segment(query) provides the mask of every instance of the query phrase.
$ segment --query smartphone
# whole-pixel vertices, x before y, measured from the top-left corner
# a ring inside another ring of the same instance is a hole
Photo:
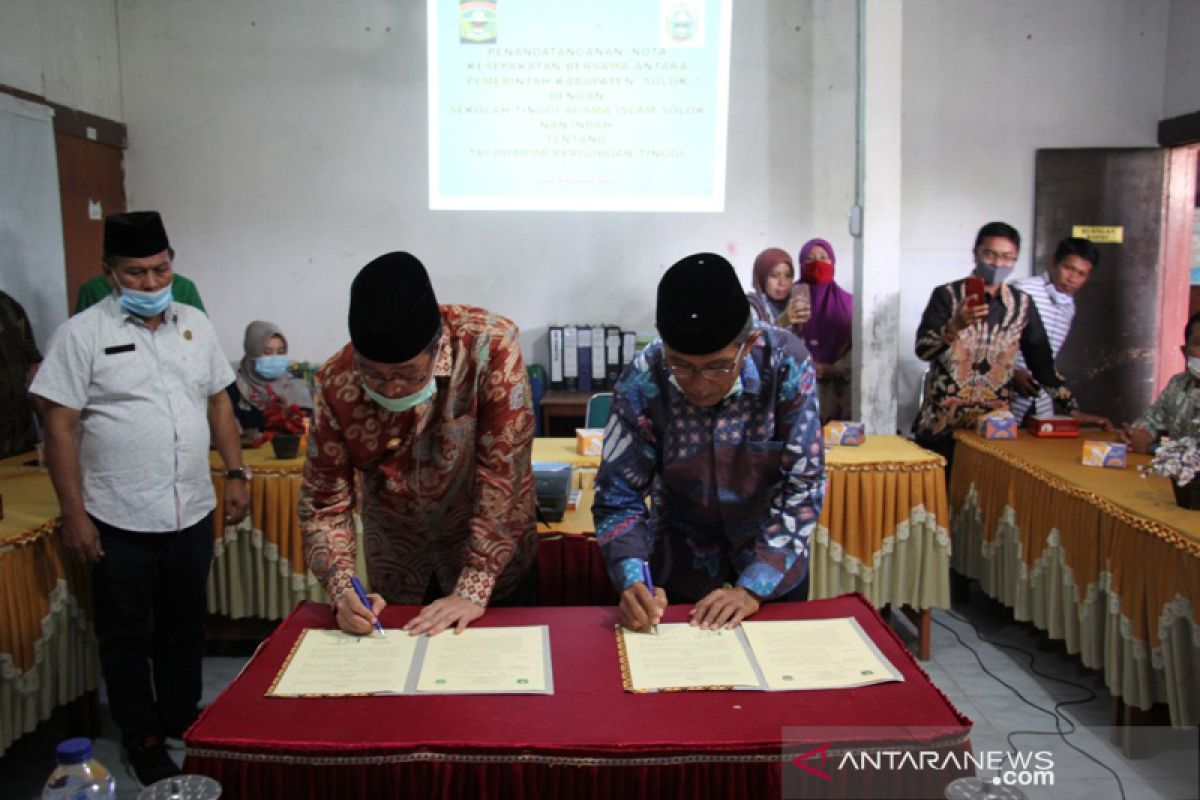
[[[793,285],[791,289],[791,297],[802,297],[801,304],[806,308],[811,308],[811,299],[810,286],[806,283],[800,282]]]
[[[985,286],[983,278],[976,276],[969,276],[965,282],[965,294],[968,306],[978,306],[984,304],[985,300],[984,298]]]

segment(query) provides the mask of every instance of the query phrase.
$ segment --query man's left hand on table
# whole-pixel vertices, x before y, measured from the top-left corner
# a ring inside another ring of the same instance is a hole
[[[690,613],[689,624],[710,630],[736,627],[741,621],[757,612],[760,606],[759,600],[748,591],[740,587],[718,589],[711,592],[697,603]]]
[[[469,624],[483,616],[485,609],[465,598],[454,594],[439,599],[422,609],[420,613],[402,628],[411,635],[418,635],[424,633],[434,636],[453,626],[456,634],[465,630]]]

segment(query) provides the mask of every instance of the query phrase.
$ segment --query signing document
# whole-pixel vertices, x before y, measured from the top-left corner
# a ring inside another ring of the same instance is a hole
[[[618,645],[624,656],[621,667],[625,688],[634,691],[649,691],[671,689],[759,688],[760,680],[751,662],[744,639],[734,630],[706,630],[686,624],[659,624],[657,633],[634,633],[618,627]]]
[[[305,697],[441,693],[486,694],[554,694],[548,626],[521,627],[470,628],[459,634],[446,632],[434,637],[405,635],[403,631],[394,631],[392,636],[356,636],[336,630],[304,629],[266,694],[273,697]]]
[[[268,696],[341,696],[404,693],[418,643],[418,638],[409,636],[375,637],[354,636],[338,630],[306,629],[302,633],[268,691]]]
[[[767,622],[745,622],[731,630],[708,631],[685,624],[658,625],[659,633],[636,633],[617,627],[618,649],[624,689],[635,692],[669,690],[718,690],[741,689],[779,691],[849,688],[904,679],[896,668],[882,655],[854,618]]]

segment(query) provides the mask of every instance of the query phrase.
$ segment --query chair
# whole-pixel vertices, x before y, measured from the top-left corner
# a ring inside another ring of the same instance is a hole
[[[606,426],[612,404],[612,392],[593,394],[588,400],[585,415],[585,428],[602,428]]]

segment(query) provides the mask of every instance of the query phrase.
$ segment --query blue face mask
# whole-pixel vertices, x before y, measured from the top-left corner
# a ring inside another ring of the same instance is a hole
[[[146,292],[119,286],[119,303],[121,308],[128,313],[144,318],[151,318],[165,311],[173,300],[172,288],[170,284],[156,292]]]
[[[273,381],[283,376],[286,372],[289,362],[288,356],[284,355],[265,355],[254,358],[254,367],[256,372],[262,377],[267,380]]]
[[[362,385],[364,391],[369,398],[390,412],[397,413],[406,411],[433,398],[436,393],[436,382],[432,377],[425,387],[413,394],[397,398],[390,398],[377,393],[365,384]]]

